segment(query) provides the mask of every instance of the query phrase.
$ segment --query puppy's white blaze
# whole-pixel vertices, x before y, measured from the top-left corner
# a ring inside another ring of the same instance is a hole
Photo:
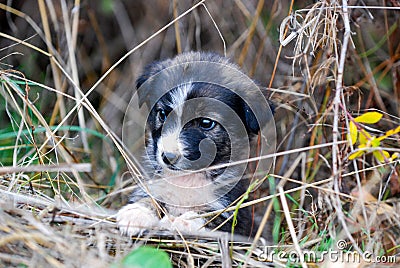
[[[165,133],[162,133],[157,145],[160,150],[160,151],[164,152],[179,153],[182,148],[182,145],[180,145],[179,137],[180,131],[180,129],[174,129],[174,131]]]
[[[190,81],[189,83],[182,85],[177,88],[177,90],[174,90],[171,95],[172,100],[171,105],[173,109],[176,113],[179,119],[182,117],[183,107],[183,105],[186,100],[189,93],[191,92],[192,88],[192,84]]]
[[[181,155],[184,153],[184,145],[180,142],[179,137],[180,132],[182,127],[181,123],[181,119],[183,111],[183,105],[188,95],[192,89],[192,84],[191,82],[180,86],[172,92],[171,97],[172,101],[169,104],[177,116],[176,122],[173,122],[174,129],[163,132],[157,144],[157,147],[160,148],[157,158],[160,163],[162,163],[161,154],[163,152],[169,152]]]
[[[184,154],[184,146],[180,141],[179,137],[180,131],[180,130],[175,128],[173,132],[168,132],[162,135],[158,141],[157,144],[157,160],[160,165],[164,166],[161,154],[164,152],[167,152],[177,154],[175,155],[180,156]]]

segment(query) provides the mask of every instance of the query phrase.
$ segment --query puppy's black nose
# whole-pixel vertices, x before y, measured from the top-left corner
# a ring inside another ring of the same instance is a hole
[[[169,165],[174,164],[178,161],[179,157],[179,155],[175,153],[167,152],[163,152],[161,156],[162,156],[162,159],[165,164]]]

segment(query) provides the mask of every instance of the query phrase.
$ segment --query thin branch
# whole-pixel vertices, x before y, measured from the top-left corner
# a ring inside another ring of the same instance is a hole
[[[6,174],[24,172],[70,172],[74,171],[79,172],[91,172],[92,167],[91,163],[78,163],[74,164],[68,164],[46,165],[40,165],[18,166],[6,166],[0,167],[0,174]]]
[[[333,109],[334,113],[333,128],[332,135],[333,133],[332,160],[332,168],[334,183],[333,182],[334,189],[336,193],[335,198],[336,203],[335,205],[338,218],[342,225],[342,227],[353,246],[361,255],[362,251],[358,246],[356,242],[348,229],[344,214],[341,207],[340,192],[339,182],[340,178],[341,164],[339,152],[339,131],[338,124],[340,116],[340,111],[339,111],[341,99],[341,95],[343,94],[343,76],[348,45],[350,41],[351,30],[350,26],[349,15],[347,4],[347,0],[342,0],[342,15],[344,23],[345,28],[340,55],[337,76],[335,98],[334,97]]]

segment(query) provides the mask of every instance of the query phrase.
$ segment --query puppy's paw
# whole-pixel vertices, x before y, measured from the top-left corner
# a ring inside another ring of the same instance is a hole
[[[162,227],[172,230],[176,230],[176,229],[182,232],[188,233],[193,232],[206,231],[206,229],[202,226],[205,224],[205,220],[199,217],[198,213],[191,211],[189,211],[177,217],[173,218],[170,217],[166,219],[166,215],[162,220]]]
[[[159,219],[153,210],[140,203],[132,203],[134,204],[129,204],[123,207],[118,211],[116,219],[118,227],[122,235],[134,236],[135,235],[141,235],[144,230],[149,229],[153,227],[158,226]]]

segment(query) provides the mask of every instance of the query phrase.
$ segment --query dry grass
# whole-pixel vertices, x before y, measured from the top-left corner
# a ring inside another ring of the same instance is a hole
[[[377,137],[400,125],[400,58],[399,1],[393,1],[329,1],[221,1],[114,1],[40,1],[15,1],[10,5],[0,4],[0,19],[3,26],[0,32],[0,106],[2,117],[0,127],[0,266],[57,267],[108,267],[140,245],[154,245],[169,253],[173,264],[180,267],[263,266],[264,245],[273,245],[286,252],[294,252],[337,250],[337,241],[345,240],[347,251],[369,252],[374,256],[395,256],[399,255],[400,211],[399,159],[395,158],[380,162],[370,152],[350,161],[349,156],[358,147],[347,142],[348,126],[356,117],[369,111],[380,111],[384,116],[377,124],[361,124],[358,131],[365,130]],[[248,74],[270,88],[272,99],[277,104],[275,120],[279,139],[274,170],[242,206],[254,206],[255,215],[272,234],[269,242],[259,239],[260,232],[253,243],[241,238],[219,233],[183,235],[156,230],[137,240],[120,236],[114,222],[115,211],[124,203],[136,180],[125,172],[136,168],[120,139],[123,115],[134,88],[134,81],[144,64],[188,50],[213,50],[233,58]],[[383,141],[375,150],[385,150],[392,154],[400,151],[399,134],[395,133]],[[296,264],[274,258],[275,266],[306,266],[306,262]]]

